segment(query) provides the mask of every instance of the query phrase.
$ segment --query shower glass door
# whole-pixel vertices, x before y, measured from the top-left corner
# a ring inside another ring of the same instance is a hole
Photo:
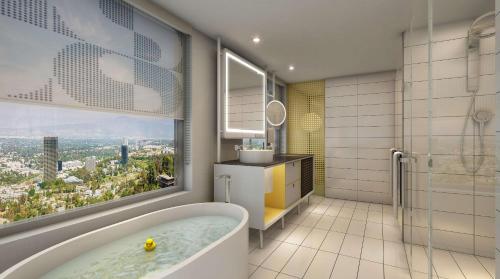
[[[402,148],[403,156],[401,164],[402,171],[401,188],[401,194],[403,213],[403,244],[408,266],[413,278],[432,278],[434,272],[431,268],[432,248],[432,212],[431,208],[432,194],[432,168],[429,163],[432,152],[433,120],[432,116],[433,106],[432,88],[433,82],[429,83],[433,65],[428,61],[432,57],[428,42],[432,34],[432,24],[428,20],[431,11],[424,0],[411,0],[408,27],[403,36],[403,65],[400,72],[401,79],[401,97],[396,99],[396,104],[400,103],[401,111],[395,112],[400,114],[400,128],[396,122],[396,131],[401,130],[400,144]],[[396,135],[396,140],[400,139]]]

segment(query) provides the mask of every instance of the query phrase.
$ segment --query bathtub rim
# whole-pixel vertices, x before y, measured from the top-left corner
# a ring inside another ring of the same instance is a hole
[[[165,277],[170,275],[183,268],[225,241],[235,235],[248,225],[249,217],[248,211],[244,208],[236,204],[219,202],[205,202],[201,203],[194,203],[171,207],[158,210],[144,214],[125,220],[79,235],[56,244],[41,251],[25,259],[10,267],[0,274],[0,279],[7,278],[20,268],[29,263],[34,259],[41,257],[69,243],[90,236],[88,235],[97,234],[102,231],[110,229],[114,227],[156,214],[160,214],[160,212],[166,212],[189,208],[189,207],[198,208],[205,206],[213,207],[215,208],[232,207],[239,210],[237,211],[241,213],[241,218],[238,225],[229,232],[220,238],[206,246],[199,251],[182,261],[163,271],[158,269],[157,272],[164,272],[160,274]],[[184,218],[181,217],[170,220],[167,222],[173,222]],[[235,217],[228,214],[225,215],[219,212],[221,216]],[[190,217],[205,216],[203,215],[194,215]],[[87,251],[95,250],[95,246]],[[52,270],[60,266],[59,265],[50,270]],[[151,273],[159,274],[153,271]],[[71,259],[77,258],[76,256]],[[46,273],[40,275],[45,275]]]

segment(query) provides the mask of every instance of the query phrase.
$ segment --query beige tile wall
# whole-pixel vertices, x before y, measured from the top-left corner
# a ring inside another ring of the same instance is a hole
[[[392,71],[378,73],[330,79],[326,81],[325,108],[325,128],[326,196],[330,197],[370,202],[391,203],[391,190],[389,184],[389,149],[394,146],[395,108],[395,85],[396,73]]]
[[[431,134],[433,165],[432,175],[433,199],[433,247],[492,257],[495,251],[495,234],[494,230],[495,212],[494,184],[495,178],[495,118],[488,123],[485,130],[485,160],[483,166],[475,175],[465,170],[460,161],[460,137],[472,94],[466,91],[466,60],[465,56],[467,31],[472,21],[464,21],[434,27],[433,60],[433,89],[432,108],[433,114]],[[410,239],[410,228],[413,229],[413,242],[426,245],[427,215],[427,184],[428,122],[427,59],[426,30],[416,30],[411,38],[406,33],[404,53],[404,79],[406,87],[404,99],[404,149],[413,152],[417,158],[412,167],[411,188],[413,212],[412,228],[407,220],[405,227],[407,239]],[[475,108],[495,112],[495,67],[493,57],[495,53],[495,38],[481,40],[481,53],[480,88],[476,102]],[[465,139],[465,149],[466,159],[469,165],[479,157],[479,142],[478,131],[470,118]]]

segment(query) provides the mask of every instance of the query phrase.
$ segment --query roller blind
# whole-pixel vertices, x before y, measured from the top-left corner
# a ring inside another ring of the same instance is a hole
[[[34,103],[137,114],[143,114],[175,119],[184,119],[185,55],[186,35],[171,28],[142,13],[123,1],[115,0],[0,0],[0,35],[2,39],[0,46],[0,100]]]

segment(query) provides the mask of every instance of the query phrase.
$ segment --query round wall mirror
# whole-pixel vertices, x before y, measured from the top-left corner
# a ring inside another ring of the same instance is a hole
[[[274,100],[267,104],[266,111],[267,118],[267,122],[272,126],[276,127],[281,126],[284,122],[286,118],[286,110],[284,106],[280,101]]]

